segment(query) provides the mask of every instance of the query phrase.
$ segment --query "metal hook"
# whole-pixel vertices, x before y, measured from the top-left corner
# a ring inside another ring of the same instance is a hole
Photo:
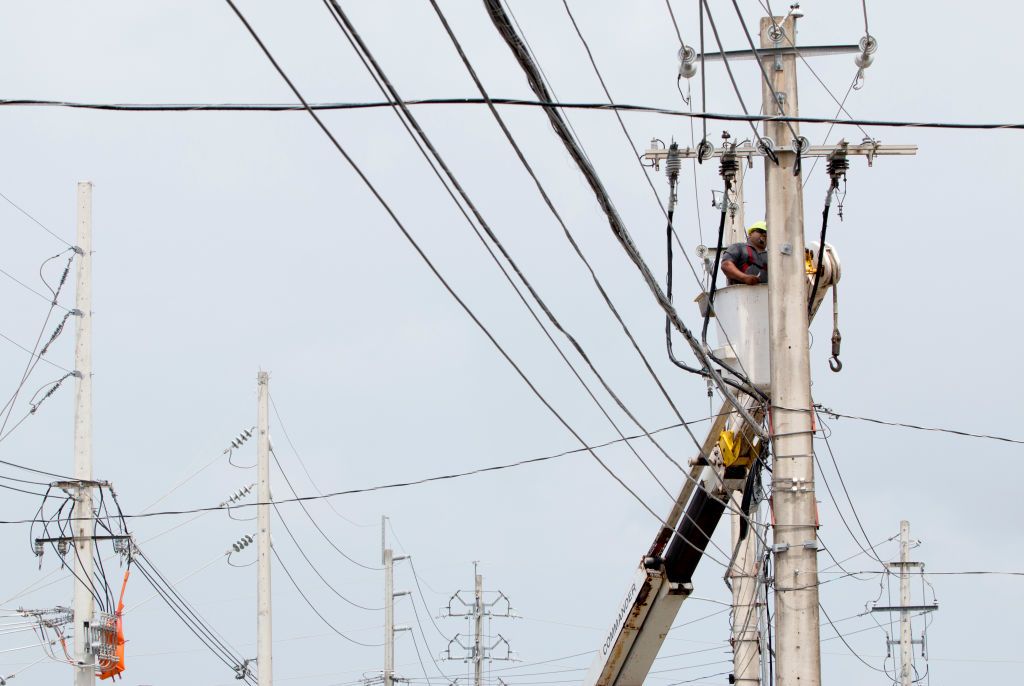
[[[830,369],[834,372],[840,372],[844,364],[835,356],[829,358],[828,362]]]

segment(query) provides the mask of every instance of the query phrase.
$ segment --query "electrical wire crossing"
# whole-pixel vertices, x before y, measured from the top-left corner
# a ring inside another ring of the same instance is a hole
[[[1024,130],[1024,122],[945,122],[939,121],[844,119],[829,117],[738,114],[680,110],[662,107],[622,103],[578,102],[559,102],[497,97],[486,98],[423,98],[403,101],[406,106],[459,105],[481,106],[489,104],[510,106],[614,111],[644,113],[711,121],[809,123],[861,127],[945,129],[956,130]],[[393,107],[399,104],[393,101],[281,103],[92,103],[54,100],[0,99],[0,107],[50,107],[121,112],[289,112],[362,109]]]

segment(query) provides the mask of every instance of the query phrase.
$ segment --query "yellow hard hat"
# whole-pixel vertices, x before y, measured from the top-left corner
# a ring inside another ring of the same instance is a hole
[[[748,227],[747,232],[748,235],[757,230],[763,231],[767,234],[767,226],[765,221],[762,220],[755,223]]]

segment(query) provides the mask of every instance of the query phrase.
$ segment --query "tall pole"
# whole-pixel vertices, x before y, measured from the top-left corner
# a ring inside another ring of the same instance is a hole
[[[749,686],[755,686],[760,683],[760,639],[758,629],[760,614],[756,537],[751,530],[741,544],[739,538],[741,523],[740,513],[742,494],[737,492],[731,497],[734,507],[731,516],[731,537],[733,549],[740,545],[729,573],[732,585],[732,613],[733,683]],[[729,201],[735,204],[735,210],[727,206],[724,246],[747,241],[743,193],[745,165],[736,176]]]
[[[74,520],[75,576],[73,603],[75,678],[74,686],[95,686],[95,670],[94,657],[90,649],[90,632],[94,611],[94,599],[92,591],[87,583],[93,579],[93,544],[94,526],[91,482],[93,477],[92,452],[92,361],[91,330],[92,183],[80,181],[77,186],[77,217],[76,240],[78,255],[76,286],[76,307],[78,311],[75,345],[76,403],[74,422],[74,476],[78,482],[73,513]]]
[[[393,550],[386,547],[383,552],[385,584],[384,596],[385,604],[384,635],[384,667],[383,680],[384,686],[392,686],[394,682],[394,641],[395,637],[394,622],[394,595],[393,572]]]
[[[765,135],[774,140],[778,164],[766,159],[766,219],[768,230],[769,313],[771,389],[771,427],[773,450],[773,484],[775,572],[776,661],[779,686],[819,686],[821,681],[817,557],[817,521],[814,482],[807,300],[808,294],[804,255],[803,203],[801,177],[794,174],[798,158],[793,148],[793,132],[799,135],[795,123],[765,122]],[[796,56],[772,53],[760,59],[775,92],[762,84],[764,113],[798,116]],[[795,42],[795,17],[762,19],[760,25],[760,47],[772,50]]]
[[[258,487],[257,523],[258,527],[257,594],[257,626],[258,632],[257,655],[257,686],[273,686],[272,655],[271,568],[270,506],[271,498],[269,464],[270,443],[269,438],[269,375],[261,370],[258,374],[258,429],[257,452]]]
[[[900,523],[900,606],[900,647],[901,671],[900,686],[912,686],[913,678],[912,628],[910,615],[911,595],[909,567],[910,559],[909,555],[910,547],[909,522],[903,519]]]
[[[741,497],[740,493],[733,493],[732,500],[734,510],[732,514],[732,543],[734,549],[739,546],[729,574],[732,585],[732,613],[733,683],[743,686],[756,686],[760,683],[761,661],[759,626],[760,613],[759,564],[756,547],[757,539],[756,532],[749,528],[743,541],[739,540]],[[751,528],[755,519],[751,515]]]
[[[474,665],[474,686],[483,686],[483,623],[485,610],[483,596],[483,578],[476,568],[478,563],[474,562],[475,587],[474,592],[474,647],[473,651]]]

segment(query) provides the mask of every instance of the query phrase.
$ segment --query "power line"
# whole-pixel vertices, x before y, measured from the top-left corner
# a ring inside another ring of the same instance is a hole
[[[302,590],[277,552],[276,546],[271,545],[271,549],[276,559],[295,589],[313,612],[319,617],[322,622],[336,634],[345,640],[356,645],[367,647],[379,647],[385,644],[380,644],[364,643],[350,637],[339,630],[318,610],[316,606]]]
[[[318,568],[307,555],[304,549],[291,530],[276,504],[275,503],[274,508],[279,520],[284,527],[289,537],[293,542],[301,555],[308,565],[326,586],[339,598],[350,605],[363,610],[376,612],[384,610],[384,607],[368,607],[358,603],[348,598],[335,588],[323,575]]]
[[[421,139],[491,240],[505,258],[554,327],[565,336],[618,406],[649,437],[647,431],[634,414],[614,391],[597,369],[576,338],[568,332],[556,317],[493,231],[425,133],[375,59],[349,19],[335,0],[323,0],[337,14],[335,18],[355,50],[357,43],[365,55],[364,64],[372,76],[377,79],[383,95],[393,97],[398,104],[395,112],[446,190],[509,283],[516,292],[519,298],[554,348],[604,416],[621,437],[626,437],[617,424],[561,349],[520,290],[468,216],[444,181],[425,150],[417,143],[416,134]],[[674,498],[660,479],[632,445],[626,443],[636,458],[669,498]],[[666,458],[682,471],[682,467],[651,437],[652,442]],[[402,114],[408,121],[402,120]]]
[[[721,392],[759,436],[765,436],[764,431],[745,408],[726,388],[721,376],[711,364],[707,353],[679,317],[678,313],[663,291],[641,255],[617,211],[606,189],[578,143],[567,129],[562,116],[555,106],[544,110],[554,131],[576,163],[595,196],[608,221],[613,234],[639,271],[655,299],[676,328],[688,342],[696,357],[702,361]],[[535,94],[549,102],[551,98],[537,73],[537,68],[528,54],[523,51],[521,41],[512,28],[498,0],[484,0],[494,26],[518,62]],[[435,0],[429,0],[483,96],[488,97],[459,43]],[[520,160],[534,178],[539,189],[553,213],[557,212],[508,130],[495,107],[491,105],[489,109],[501,125],[506,136],[516,149]],[[563,223],[563,229],[582,259],[581,253]],[[679,417],[679,412],[662,386],[662,392]],[[605,294],[606,303],[618,315]],[[700,446],[695,436],[690,432],[691,439]]]
[[[457,303],[512,367],[537,398],[581,445],[586,447],[587,443],[544,396],[483,323],[443,276],[412,236],[389,204],[316,113],[307,105],[305,100],[233,1],[226,0],[274,68],[301,102],[309,114],[375,198],[426,265]],[[609,475],[658,521],[663,522],[660,516],[632,489],[592,450],[587,450]]]
[[[438,105],[493,105],[634,112],[712,121],[765,122],[780,122],[899,128],[924,128],[962,130],[1024,130],[1024,122],[981,123],[897,120],[840,119],[835,117],[733,114],[700,111],[696,112],[653,106],[620,103],[562,102],[495,97],[488,98],[424,98],[404,101],[407,106]],[[47,100],[20,100],[0,99],[0,106],[31,106],[127,112],[288,112],[307,111],[307,105],[287,103],[204,103],[181,104],[141,103],[93,103]],[[368,101],[364,102],[320,102],[308,103],[308,109],[315,111],[365,109],[393,107],[398,103],[391,101]]]
[[[276,419],[288,444],[313,488],[318,494],[323,495],[316,481],[312,476],[304,461],[291,438],[276,405],[273,395],[268,393],[270,403]],[[327,504],[333,513],[343,520],[354,526],[362,528],[373,526],[373,524],[361,524],[347,517],[336,510],[331,502],[328,499]]]
[[[932,427],[854,415],[840,413],[817,403],[816,408],[825,414],[838,419],[850,419],[868,422],[881,425],[924,431],[950,434],[965,437],[986,439],[1016,444],[1024,444],[1024,440],[995,435],[974,433],[948,428]]]
[[[621,327],[624,333],[678,419],[685,424],[685,421],[668,392],[618,311],[589,261],[583,253],[564,220],[495,106],[491,102],[488,93],[436,0],[429,0],[451,42],[480,94],[488,103],[489,110],[523,167],[534,183],[545,204],[561,228],[565,237],[585,267],[607,307]],[[508,25],[508,19],[498,0],[484,0],[496,28],[501,24]],[[538,74],[527,73],[531,88],[547,92]],[[574,150],[580,166],[589,165],[584,154],[577,145]],[[699,452],[703,453],[701,443],[686,427]],[[546,111],[551,119],[553,111],[549,107]],[[522,49],[522,43],[517,39],[517,47]]]
[[[384,568],[369,565],[359,562],[340,549],[323,530],[312,515],[305,506],[303,502],[299,501],[300,506],[307,517],[322,537],[334,550],[351,563],[364,569],[372,571],[380,571]],[[270,452],[293,497],[298,497],[298,494],[282,466],[272,447],[271,446]],[[381,610],[384,608],[375,608]]]
[[[73,247],[73,245],[50,229],[24,209],[18,205],[3,193],[0,193],[0,197],[10,205],[37,225],[52,236],[69,247]],[[0,104],[8,104],[8,101],[2,101]]]

